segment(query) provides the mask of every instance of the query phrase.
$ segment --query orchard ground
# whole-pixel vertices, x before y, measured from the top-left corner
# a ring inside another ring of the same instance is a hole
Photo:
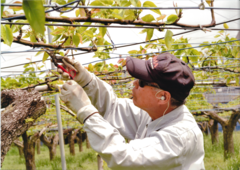
[[[211,142],[211,135],[205,136],[204,135],[205,157],[204,161],[206,170],[240,170],[240,131],[234,131],[233,138],[234,136],[234,144],[235,154],[234,158],[224,161],[223,151],[224,153],[223,144],[223,135],[221,131],[219,134],[219,144],[213,146]],[[78,152],[78,147],[76,143],[75,147],[76,155],[72,157],[69,153],[69,148],[67,144],[65,147],[66,161],[67,165],[67,169],[89,170],[93,170],[97,169],[97,153],[93,150],[84,148],[83,152]],[[45,146],[41,146],[41,152],[40,156],[35,153],[36,169],[43,170],[61,170],[61,162],[59,146],[57,149],[57,154],[55,159],[50,162],[49,157],[48,148]],[[10,150],[6,156],[2,166],[2,170],[10,170],[8,169],[15,170],[25,169],[25,162],[24,158],[19,158],[19,156],[17,147],[12,146]],[[111,170],[109,169],[104,161],[104,170]]]

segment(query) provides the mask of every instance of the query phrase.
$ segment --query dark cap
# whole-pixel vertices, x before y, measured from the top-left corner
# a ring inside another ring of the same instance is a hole
[[[169,53],[163,53],[147,60],[140,60],[142,59],[128,57],[126,61],[126,66],[128,71],[130,75],[138,79],[140,79],[149,82],[154,82],[158,84],[161,89],[168,91],[171,95],[171,96],[177,100],[182,101],[189,95],[190,91],[194,85],[195,80],[191,70],[186,63],[181,60],[177,58],[173,55]]]

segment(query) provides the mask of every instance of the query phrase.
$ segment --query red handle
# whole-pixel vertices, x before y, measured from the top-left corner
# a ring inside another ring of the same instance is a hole
[[[76,71],[75,70],[71,70],[68,72],[63,66],[59,65],[57,67],[61,69],[65,72],[68,73],[71,79],[75,79],[74,78],[76,75]],[[69,73],[73,72],[74,74],[74,76],[73,76]]]

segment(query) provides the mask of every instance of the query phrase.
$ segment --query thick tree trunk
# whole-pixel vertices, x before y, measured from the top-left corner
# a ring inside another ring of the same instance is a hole
[[[35,133],[33,136],[29,137],[28,137],[26,132],[24,132],[22,136],[24,145],[24,154],[26,166],[26,170],[36,170],[35,161],[35,143],[36,141],[39,137],[39,132]]]
[[[59,139],[59,135],[57,132],[51,139],[50,141],[46,136],[42,135],[41,136],[40,138],[43,143],[48,147],[49,151],[49,157],[51,161],[53,160],[56,154],[56,148],[58,144]]]
[[[198,124],[200,127],[201,131],[207,135],[209,134],[208,131],[208,127],[207,122],[198,122]]]
[[[40,140],[39,138],[36,142],[37,150],[37,154],[40,154]]]
[[[216,120],[212,119],[210,119],[208,123],[208,125],[210,130],[211,136],[212,144],[218,144],[219,140],[218,135],[218,122]]]
[[[69,133],[69,137],[70,141],[69,140],[70,153],[71,155],[75,155],[75,140],[80,129],[76,129],[73,131],[71,132],[73,133]]]
[[[15,89],[11,90],[3,90],[1,94],[1,102],[2,108],[6,108],[5,109],[1,114],[1,164],[4,160],[4,158],[9,149],[11,144],[16,138],[20,136],[29,129],[38,117],[39,117],[46,112],[46,106],[44,101],[40,94],[36,91],[33,91],[29,92],[25,90]],[[32,120],[30,121],[25,121],[27,118]]]
[[[224,147],[224,158],[225,160],[233,156],[234,154],[234,149],[233,136],[233,132],[237,122],[240,117],[240,111],[233,110],[233,112],[230,117],[229,120],[223,118],[217,115],[217,113],[213,112],[209,112],[208,115],[213,119],[219,122],[222,126],[223,131]]]
[[[86,146],[89,150],[90,146],[90,145],[87,134],[86,135]]]
[[[77,140],[79,148],[79,152],[82,152],[83,151],[82,138],[82,133],[80,129],[79,132]]]

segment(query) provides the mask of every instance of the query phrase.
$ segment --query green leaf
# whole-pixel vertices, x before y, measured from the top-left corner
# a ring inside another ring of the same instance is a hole
[[[214,36],[214,38],[216,38],[220,37],[219,33],[218,35]]]
[[[75,15],[77,18],[80,14],[80,8],[75,11]]]
[[[91,72],[93,72],[94,67],[93,66],[91,63],[88,65],[88,70]]]
[[[132,50],[127,52],[130,54],[138,54],[138,51],[136,50]]]
[[[147,29],[143,29],[140,33],[139,31],[139,34],[143,34],[143,33],[147,32]]]
[[[44,53],[43,57],[42,62],[45,62],[49,56],[47,52],[44,52]]]
[[[8,46],[12,46],[11,45],[13,41],[13,34],[11,29],[9,25],[1,25],[1,35],[4,41],[4,43],[8,45]]]
[[[73,39],[73,43],[77,48],[80,42],[80,37],[77,35],[78,33],[74,35],[73,34],[72,41]]]
[[[147,34],[146,41],[150,41],[153,35],[154,29],[147,29]]]
[[[239,77],[237,76],[235,77],[236,85],[239,86]]]
[[[230,83],[231,79],[231,77],[229,77],[228,79],[227,77],[226,84],[228,85]]]
[[[78,27],[78,31],[80,34],[84,32],[84,31],[88,29],[88,27]],[[86,22],[82,25],[91,25],[91,22]]]
[[[172,31],[168,30],[166,31],[168,32],[166,32],[164,40],[165,40],[165,45],[166,45],[168,50],[172,49],[171,48],[172,42],[172,35],[173,35]]]
[[[147,1],[143,3],[143,7],[157,7],[154,3],[150,1]],[[159,9],[154,9],[150,10],[152,11],[160,15],[161,15],[161,13]]]
[[[30,41],[33,42],[37,42],[35,35],[32,33],[30,35]]]
[[[35,33],[39,34],[44,35],[45,27],[45,10],[43,6],[43,1],[41,0],[23,0],[23,9],[26,17],[29,22],[31,27],[35,32]]]
[[[59,34],[55,36],[54,36],[52,40],[52,42],[53,42],[57,41],[60,37],[62,35]]]
[[[131,5],[131,2],[127,0],[121,0],[119,3],[119,5],[123,7],[127,7]]]
[[[223,25],[225,29],[229,29],[229,27],[225,22]]]
[[[102,38],[103,38],[107,31],[107,28],[105,27],[99,27],[99,32]]]
[[[220,30],[219,32],[218,30],[218,33],[223,34],[224,32],[224,30]]]
[[[60,52],[58,53],[62,56],[64,56],[64,52]]]
[[[135,19],[135,15],[133,10],[125,10],[124,15],[124,19],[129,20],[134,20]]]
[[[66,1],[64,0],[57,0],[56,3],[58,3],[60,5],[65,5],[66,3]]]
[[[171,24],[175,22],[178,18],[178,16],[174,14],[170,14],[172,15],[169,15],[166,22],[164,23],[167,24]]]
[[[91,1],[90,6],[104,6],[104,5],[100,0],[96,0],[92,2]]]
[[[37,52],[35,56],[37,56],[41,54],[42,53],[44,52],[42,51],[38,51],[40,52]]]
[[[155,20],[153,16],[150,14],[148,14],[143,17],[141,19],[146,22],[150,22],[154,20]]]
[[[131,4],[135,7],[139,7],[139,0],[130,0]]]
[[[2,18],[4,8],[5,7],[1,5],[1,16]],[[1,4],[6,2],[5,1],[5,0],[1,0]]]

